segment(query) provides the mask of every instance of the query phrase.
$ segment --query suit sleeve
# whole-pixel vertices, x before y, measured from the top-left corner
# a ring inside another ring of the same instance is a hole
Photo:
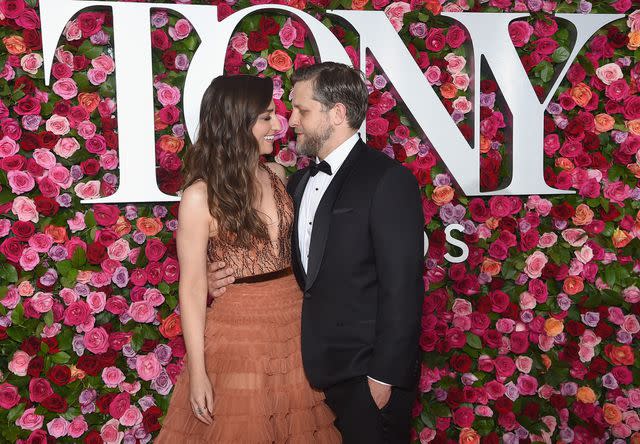
[[[416,180],[407,169],[400,167],[392,167],[385,172],[376,189],[371,208],[371,233],[378,277],[378,301],[376,325],[376,334],[373,355],[369,365],[368,376],[395,386],[410,388],[415,384],[415,377],[417,369],[419,332],[424,286],[422,275],[424,260],[423,255],[424,221],[419,188]]]

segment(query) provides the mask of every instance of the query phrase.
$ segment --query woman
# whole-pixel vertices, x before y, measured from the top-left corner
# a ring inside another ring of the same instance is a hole
[[[293,208],[283,184],[284,170],[281,166],[260,164],[259,157],[272,152],[274,134],[280,130],[272,98],[272,79],[247,76],[221,77],[215,78],[204,94],[200,114],[198,139],[185,157],[185,181],[180,205],[177,249],[181,272],[179,287],[181,320],[187,352],[185,369],[179,375],[157,443],[320,443],[340,443],[340,435],[333,426],[334,415],[324,403],[324,395],[310,387],[304,375],[300,352],[300,324],[302,296],[290,269]],[[207,308],[207,297],[212,265],[223,260],[236,271],[235,282]]]

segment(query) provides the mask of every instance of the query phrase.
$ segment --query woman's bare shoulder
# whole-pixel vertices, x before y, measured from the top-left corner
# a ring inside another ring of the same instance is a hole
[[[273,172],[285,183],[287,182],[286,172],[285,168],[281,165],[275,162],[265,162],[265,165]]]

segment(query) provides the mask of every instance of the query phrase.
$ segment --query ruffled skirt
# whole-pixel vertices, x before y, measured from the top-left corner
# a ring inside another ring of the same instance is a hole
[[[324,401],[324,393],[311,388],[305,376],[301,360],[300,331],[302,295],[293,276],[289,275],[265,282],[231,285],[224,294],[216,299],[207,313],[205,331],[205,366],[214,391],[212,426],[198,420],[192,411],[189,399],[189,376],[186,362],[176,382],[162,428],[155,443],[270,444],[274,443],[301,444],[321,443],[332,444],[341,442],[340,434],[333,425],[335,417]]]

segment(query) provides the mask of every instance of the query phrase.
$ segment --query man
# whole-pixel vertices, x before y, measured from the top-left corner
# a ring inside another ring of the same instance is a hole
[[[345,65],[334,63],[321,63],[300,69],[293,74],[292,112],[289,122],[296,132],[298,152],[316,159],[318,163],[295,173],[286,186],[293,199],[296,212],[292,240],[292,267],[304,295],[302,314],[302,354],[305,371],[311,384],[325,391],[327,404],[336,412],[336,422],[345,443],[408,443],[411,424],[411,409],[416,396],[419,327],[423,293],[423,232],[424,222],[418,185],[411,173],[397,162],[364,144],[356,134],[366,115],[368,95],[361,73]]]

